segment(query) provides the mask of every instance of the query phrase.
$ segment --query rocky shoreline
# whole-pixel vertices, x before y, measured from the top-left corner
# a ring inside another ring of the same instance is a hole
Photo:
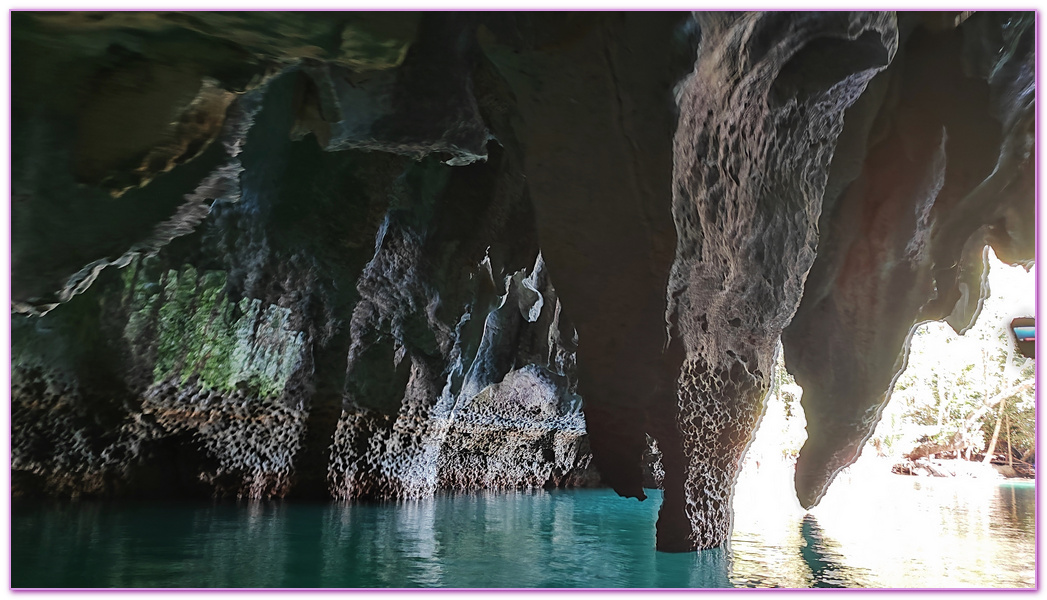
[[[988,464],[978,461],[970,461],[962,459],[951,459],[922,457],[914,460],[905,459],[892,465],[891,472],[902,475],[941,477],[962,477],[996,479],[1035,479],[1035,469],[1030,465],[1019,462],[1013,466],[1007,464],[1006,460],[992,462]]]

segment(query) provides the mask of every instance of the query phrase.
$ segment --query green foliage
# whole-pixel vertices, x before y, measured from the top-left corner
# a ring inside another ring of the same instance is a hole
[[[993,295],[986,300],[976,325],[963,336],[958,336],[944,323],[933,322],[919,326],[913,335],[907,367],[896,383],[892,397],[874,437],[880,445],[900,454],[911,450],[914,441],[924,436],[934,442],[946,442],[955,432],[965,435],[976,453],[986,449],[1000,413],[1001,397],[1011,425],[1011,440],[1017,452],[1023,453],[1035,447],[1034,363],[1019,355],[1008,328],[1014,309],[1006,304],[1014,295],[1032,297],[1032,276],[993,260],[990,276],[1011,278],[1002,283],[992,282]],[[1001,428],[996,452],[1005,452],[1006,430]],[[1017,394],[1006,393],[1019,387]]]
[[[263,308],[259,300],[246,298],[234,303],[226,297],[226,273],[218,271],[197,272],[191,265],[160,274],[152,271],[146,263],[137,260],[127,267],[123,277],[125,302],[129,302],[129,318],[123,336],[136,348],[142,348],[155,340],[156,358],[153,369],[154,382],[160,382],[176,376],[183,384],[195,377],[206,388],[228,393],[240,386],[247,386],[264,398],[279,395],[301,362],[304,345],[304,334],[290,329],[287,322],[290,310],[273,305]]]

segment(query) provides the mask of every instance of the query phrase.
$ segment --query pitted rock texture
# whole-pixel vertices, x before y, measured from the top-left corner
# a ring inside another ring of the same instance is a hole
[[[576,487],[600,482],[598,478],[588,467],[591,459],[579,399],[568,391],[562,376],[532,364],[508,373],[500,383],[492,384],[475,396],[461,403],[446,422],[438,476],[440,489],[510,489],[524,486],[533,488]]]
[[[177,493],[243,497],[380,498],[420,496],[439,489],[540,487],[595,484],[576,388],[574,329],[565,318],[539,252],[524,179],[517,164],[496,146],[482,163],[453,167],[398,143],[405,157],[364,145],[324,148],[316,135],[298,130],[305,95],[318,69],[343,69],[344,63],[295,63],[236,97],[209,152],[212,171],[175,212],[195,211],[190,226],[170,226],[171,218],[155,224],[153,242],[135,242],[87,265],[72,287],[57,281],[56,303],[17,302],[14,307],[43,317],[16,315],[15,414],[15,478],[24,494],[141,495]],[[410,78],[432,76],[432,68],[413,65],[441,55],[423,42],[403,60],[406,86],[426,85]],[[110,202],[121,202],[205,160],[190,160]],[[479,85],[473,109],[498,110],[493,91]],[[426,18],[427,38],[440,42],[448,22]],[[482,452],[502,452],[478,468],[470,457]],[[463,67],[460,86],[471,94],[469,68]],[[22,230],[27,247],[47,242]],[[425,154],[446,149],[434,138]],[[36,187],[44,202],[61,200]]]
[[[687,353],[680,385],[679,424],[683,432],[684,480],[670,487],[668,465],[665,508],[684,509],[690,526],[659,529],[659,547],[670,551],[720,546],[729,536],[730,496],[742,456],[761,414],[773,367],[775,345],[801,299],[804,279],[816,255],[818,214],[845,109],[863,92],[869,80],[888,64],[896,49],[897,33],[892,14],[787,15],[775,13],[737,17],[718,15],[701,17],[702,45],[694,73],[684,82],[680,95],[681,118],[676,133],[673,208],[678,230],[677,256],[669,286],[673,317]],[[744,38],[760,41],[744,53],[733,52]]]
[[[825,199],[819,226],[822,233],[818,258],[807,280],[804,298],[783,337],[787,366],[802,387],[809,438],[797,462],[796,487],[801,504],[808,507],[818,502],[837,473],[858,457],[890,396],[894,381],[904,368],[910,336],[919,322],[944,319],[960,334],[972,325],[988,292],[985,255],[989,244],[1006,262],[1030,265],[1034,255],[1034,155],[1033,22],[1031,14],[975,13],[958,27],[935,30],[902,22],[905,40],[893,65],[878,76],[875,85],[885,91],[853,106],[844,123],[857,123],[865,144],[851,151],[864,160],[839,183],[838,196]]]
[[[103,282],[63,307],[61,312],[38,319],[16,316],[12,384],[12,409],[19,417],[13,430],[15,482],[22,482],[25,492],[64,495],[190,495],[210,490],[218,496],[253,497],[283,496],[290,487],[291,464],[305,423],[303,377],[313,369],[303,346],[304,333],[286,327],[286,309],[245,299],[236,304],[225,297],[225,274],[216,270],[198,273],[191,267],[163,272],[154,258],[133,262],[116,277],[108,272]]]
[[[335,435],[328,480],[337,498],[385,499],[428,495],[448,484],[453,489],[538,487],[588,479],[588,453],[582,453],[584,425],[573,378],[573,335],[564,336],[559,304],[539,254],[532,267],[499,277],[489,254],[461,276],[475,292],[474,300],[450,320],[440,320],[436,311],[441,292],[428,285],[432,274],[414,267],[426,263],[411,255],[425,252],[410,223],[389,224],[380,235],[380,248],[359,282],[363,298],[354,312],[344,408]],[[415,298],[402,298],[405,292],[418,293]],[[482,463],[472,457],[487,454]],[[499,445],[487,440],[499,436]]]
[[[1030,266],[1034,253],[1034,22],[1031,13],[190,13],[17,13],[12,14],[12,469],[16,495],[198,495],[362,499],[418,497],[449,489],[609,485],[622,495],[643,499],[645,484],[665,487],[655,543],[662,550],[683,551],[720,545],[729,538],[733,481],[762,410],[779,335],[789,368],[803,387],[809,438],[798,463],[797,494],[806,507],[818,502],[835,473],[855,459],[890,395],[914,323],[942,318],[961,332],[973,323],[985,293],[985,245],[1007,262]]]

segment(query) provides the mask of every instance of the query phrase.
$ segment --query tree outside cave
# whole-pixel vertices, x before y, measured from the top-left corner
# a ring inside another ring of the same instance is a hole
[[[917,327],[913,334],[907,366],[897,380],[891,398],[874,433],[863,450],[859,463],[877,463],[902,474],[993,476],[1002,473],[1011,476],[1033,476],[1036,455],[1035,434],[1035,361],[1021,356],[1009,327],[1012,318],[1035,315],[1035,273],[1000,262],[990,248],[988,253],[990,293],[974,326],[961,337],[944,322],[928,322]],[[780,351],[773,386],[767,400],[767,409],[743,466],[743,477],[778,466],[791,467],[806,438],[805,421],[800,403],[802,391],[785,369]]]

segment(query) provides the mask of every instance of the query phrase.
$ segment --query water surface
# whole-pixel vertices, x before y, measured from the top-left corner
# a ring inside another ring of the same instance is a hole
[[[813,513],[801,511],[793,498],[766,493],[767,485],[777,483],[773,473],[758,480],[739,482],[734,535],[730,547],[691,554],[654,553],[654,526],[661,493],[653,489],[647,502],[621,499],[608,489],[447,495],[423,501],[376,505],[309,504],[284,502],[226,503],[116,503],[84,502],[55,506],[15,506],[12,519],[12,587],[773,587],[1016,587],[1034,585],[1034,487],[1026,482],[1004,484],[891,476],[859,484],[842,479]]]

